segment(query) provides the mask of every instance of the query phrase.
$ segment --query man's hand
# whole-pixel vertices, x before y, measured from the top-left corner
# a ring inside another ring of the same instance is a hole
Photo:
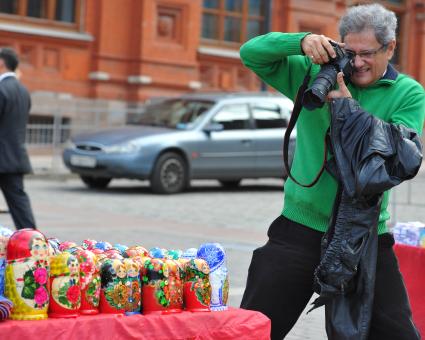
[[[301,43],[301,47],[305,55],[307,55],[314,63],[319,64],[323,64],[329,62],[329,56],[335,59],[336,55],[334,49],[328,40],[333,40],[323,35],[311,34],[307,34],[303,39]],[[342,47],[344,47],[344,43],[335,42]]]
[[[352,98],[351,94],[345,84],[342,71],[337,74],[337,82],[339,89],[337,90],[330,91],[327,96],[328,100],[330,100],[334,98],[344,98],[342,97]]]

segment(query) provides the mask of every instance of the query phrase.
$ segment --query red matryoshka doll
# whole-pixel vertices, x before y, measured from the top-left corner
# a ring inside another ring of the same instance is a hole
[[[186,310],[194,312],[203,311],[210,311],[211,288],[209,280],[209,274],[210,270],[208,264],[205,260],[196,258],[191,260],[185,264],[185,269],[186,277],[184,285],[184,302]]]
[[[168,268],[168,283],[170,303],[167,312],[170,313],[177,313],[182,312],[183,308],[183,288],[184,270],[183,266],[176,260],[168,259],[165,262]]]
[[[64,252],[50,257],[50,292],[49,317],[54,318],[60,318],[77,317],[81,301],[81,293],[79,283],[79,263],[76,257],[70,253]]]
[[[48,282],[49,276],[49,263],[48,265],[49,253],[46,237],[38,231],[33,229],[22,229],[15,232],[10,238],[7,247],[6,284],[5,291],[6,295],[13,303],[10,319],[25,320],[46,319],[49,302]]]
[[[101,313],[122,314],[125,312],[125,306],[128,301],[128,290],[126,285],[127,277],[127,272],[124,263],[118,259],[104,259],[101,265],[101,286],[100,303],[99,308]]]
[[[99,304],[101,280],[98,260],[95,254],[89,250],[79,250],[76,254],[79,264],[81,299],[80,314],[88,315],[99,314]]]
[[[126,315],[140,314],[141,304],[141,284],[140,277],[139,266],[137,262],[130,259],[124,259],[123,262],[125,266],[127,274],[126,280],[125,284],[127,288],[127,300],[125,306],[125,311]]]
[[[154,258],[154,259],[146,257],[143,264],[141,271],[143,274],[142,281],[142,298],[143,314],[154,314],[152,313],[161,314],[167,310],[170,304],[170,299],[168,281],[168,266],[162,259]]]

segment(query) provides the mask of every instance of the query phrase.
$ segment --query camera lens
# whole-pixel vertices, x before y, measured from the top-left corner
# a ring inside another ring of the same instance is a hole
[[[337,69],[332,64],[326,64],[322,65],[321,69],[313,83],[310,88],[309,88],[304,92],[302,100],[302,104],[306,109],[311,110],[322,107],[326,101],[326,97],[333,86],[335,85],[337,76]]]

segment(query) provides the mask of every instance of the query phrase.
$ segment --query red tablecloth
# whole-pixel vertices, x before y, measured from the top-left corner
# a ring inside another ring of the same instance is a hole
[[[70,319],[51,319],[35,321],[20,321],[8,320],[0,323],[0,339],[79,339],[83,340],[90,339],[124,339],[128,340],[133,339],[159,340],[172,339],[242,339],[263,340],[270,338],[270,319],[258,312],[231,308],[227,311],[217,312],[200,312],[194,313],[188,312],[166,315],[135,315],[131,316],[100,314],[93,316],[82,316]]]
[[[422,335],[425,335],[425,258],[425,248],[414,247],[400,244],[396,244],[394,248],[397,256],[401,272],[402,272],[408,293],[412,309],[414,322]]]

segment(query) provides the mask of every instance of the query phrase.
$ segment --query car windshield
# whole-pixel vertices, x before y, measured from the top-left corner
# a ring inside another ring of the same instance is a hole
[[[132,117],[130,124],[139,125],[143,125],[158,126],[179,129],[190,129],[214,104],[214,102],[201,100],[183,99],[170,99],[158,103],[148,104],[143,107],[141,111]]]

